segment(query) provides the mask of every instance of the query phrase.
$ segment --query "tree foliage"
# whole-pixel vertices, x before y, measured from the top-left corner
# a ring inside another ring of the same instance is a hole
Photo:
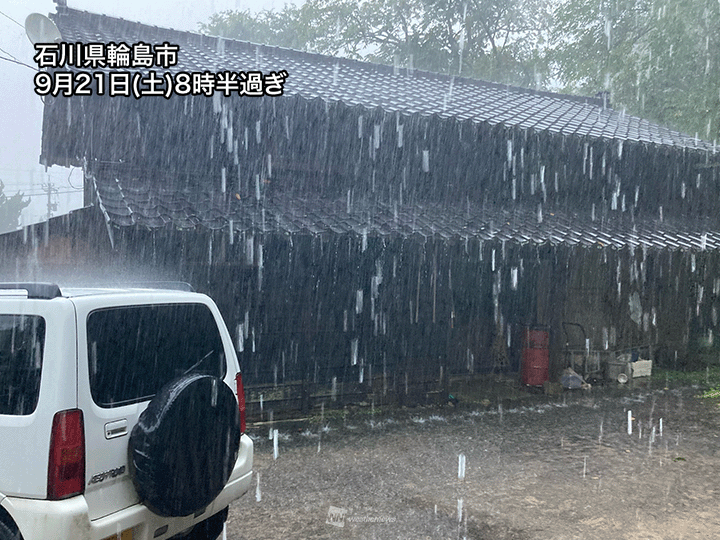
[[[247,11],[227,11],[213,16],[207,24],[200,25],[203,32],[267,44],[470,77],[531,87],[549,88],[587,95],[609,90],[613,106],[711,140],[720,137],[720,2],[716,0],[469,0],[307,0],[300,6],[288,4],[280,11],[265,10],[254,15]]]
[[[557,75],[565,90],[589,94],[601,89],[610,91],[615,107],[625,108],[631,112],[712,140],[720,135],[720,3],[716,0],[603,0],[596,2],[581,0],[566,0],[556,11],[554,17],[554,40],[547,53],[557,69]]]
[[[4,195],[4,183],[0,180],[0,232],[5,232],[15,230],[20,226],[20,217],[22,210],[30,204],[30,199],[23,199],[23,195],[21,192],[11,196]]]
[[[208,22],[200,24],[201,32],[230,38],[306,51],[360,58],[361,54],[352,47],[353,38],[359,31],[346,23],[352,19],[356,7],[355,2],[344,0],[311,0],[298,7],[293,4],[286,4],[280,11],[264,10],[254,15],[248,10],[240,11],[230,10],[213,15]],[[342,26],[340,21],[347,21]]]
[[[208,23],[200,26],[202,32],[327,54],[335,54],[382,63],[452,74],[479,77],[495,81],[535,86],[538,74],[544,73],[536,67],[540,59],[536,45],[546,25],[547,13],[540,0],[467,0],[463,2],[447,0],[307,0],[299,7],[287,4],[280,12],[265,10],[254,16],[248,11],[228,11],[213,16]]]

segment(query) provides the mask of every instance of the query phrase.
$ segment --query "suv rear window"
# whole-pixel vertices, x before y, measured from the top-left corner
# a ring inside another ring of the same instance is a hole
[[[44,318],[39,316],[21,315],[5,315],[0,315],[0,414],[11,415],[22,415],[31,414],[35,409],[38,402],[46,327]]]
[[[95,402],[102,407],[113,407],[150,399],[167,383],[177,377],[190,372],[207,373],[221,378],[225,376],[226,365],[223,345],[216,322],[209,308],[202,304],[165,304],[101,309],[89,314],[87,322],[88,352],[91,394]]]

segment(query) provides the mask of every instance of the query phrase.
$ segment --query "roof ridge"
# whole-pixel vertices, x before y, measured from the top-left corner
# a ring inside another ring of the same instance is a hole
[[[108,15],[62,6],[57,6],[57,14],[50,14],[51,18],[62,16],[80,15],[100,19],[109,19],[142,27],[189,37],[200,44],[209,39],[220,39],[225,41],[226,45],[258,48],[269,51],[281,51],[285,54],[306,58],[311,57],[318,59],[329,60],[357,66],[372,67],[390,74],[399,74],[395,71],[409,71],[407,67],[398,68],[394,66],[346,57],[331,55],[248,41],[240,39],[211,35],[202,33],[159,26]],[[420,76],[424,78],[441,80],[445,82],[458,81],[500,90],[589,104],[609,110],[614,109],[605,106],[602,97],[594,97],[562,93],[545,90],[541,90],[459,75],[447,74],[416,68],[412,68],[406,76]]]

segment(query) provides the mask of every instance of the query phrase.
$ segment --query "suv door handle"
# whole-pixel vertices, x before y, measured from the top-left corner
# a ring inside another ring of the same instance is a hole
[[[128,424],[127,419],[123,419],[111,422],[105,424],[105,435],[106,439],[110,439],[126,435],[128,431]]]

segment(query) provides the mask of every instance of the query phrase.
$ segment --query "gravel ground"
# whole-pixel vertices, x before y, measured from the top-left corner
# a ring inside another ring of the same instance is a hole
[[[698,399],[699,388],[646,390],[600,388],[563,394],[553,398],[538,396],[515,408],[478,404],[379,412],[366,408],[328,413],[303,422],[275,425],[279,432],[276,459],[268,425],[255,426],[249,431],[255,442],[255,478],[252,491],[232,507],[227,528],[227,539],[453,539],[516,540],[610,539],[615,540],[720,538],[720,457],[718,453],[719,399]],[[627,435],[628,410],[632,416],[633,435]]]

